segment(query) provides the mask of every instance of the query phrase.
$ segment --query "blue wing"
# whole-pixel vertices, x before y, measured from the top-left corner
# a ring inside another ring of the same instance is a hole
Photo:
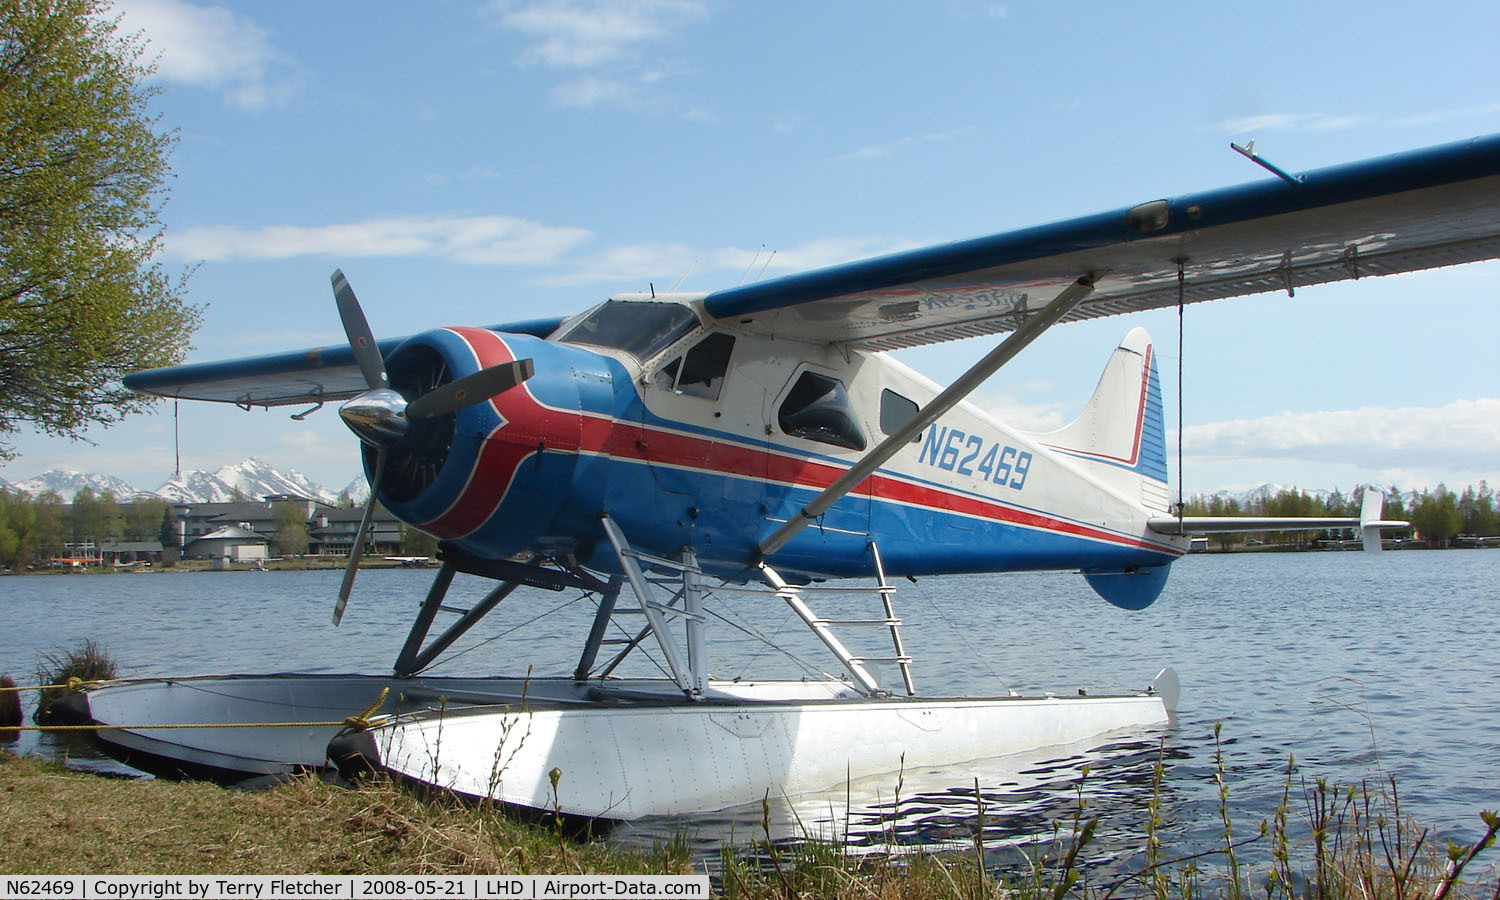
[[[280,354],[146,370],[126,376],[122,383],[134,390],[166,397],[237,403],[242,406],[271,406],[347,399],[367,389],[366,382],[347,343]],[[490,326],[492,330],[546,337],[562,323],[561,317]],[[377,342],[382,356],[387,358],[407,337],[400,337]]]
[[[1178,260],[1182,261],[1184,301],[1189,303],[1500,257],[1500,134],[1393,156],[1313,171],[1292,182],[1273,178],[1231,188],[1162,200],[1092,216],[846,264],[713,293],[703,301],[708,313],[744,329],[796,339],[881,350],[1009,331],[1027,310],[1036,310],[1080,276],[1099,272],[1093,293],[1066,318],[1076,320],[1175,305],[1178,301]]]

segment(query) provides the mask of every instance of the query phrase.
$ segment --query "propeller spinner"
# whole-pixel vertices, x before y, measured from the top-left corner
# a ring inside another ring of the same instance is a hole
[[[350,594],[363,541],[369,529],[386,465],[387,452],[405,436],[410,422],[448,415],[490,399],[530,378],[535,373],[532,359],[522,359],[490,367],[435,388],[409,401],[403,394],[391,388],[384,361],[367,320],[350,285],[341,271],[335,271],[331,279],[337,307],[349,343],[369,389],[344,403],[338,413],[357,437],[376,452],[369,500],[351,548],[332,621],[339,625]]]

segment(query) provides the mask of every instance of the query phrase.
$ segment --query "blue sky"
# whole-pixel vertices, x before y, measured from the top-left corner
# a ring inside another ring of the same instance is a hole
[[[159,58],[157,112],[180,135],[167,209],[166,263],[194,267],[188,297],[207,308],[190,360],[211,360],[341,342],[328,279],[335,266],[345,269],[378,336],[396,336],[447,324],[487,324],[574,312],[617,292],[672,287],[703,291],[733,285],[774,250],[765,278],[899,249],[1018,228],[1269,176],[1227,148],[1252,137],[1265,156],[1292,172],[1500,131],[1500,69],[1490,45],[1500,26],[1496,3],[1173,4],[929,2],[718,3],[705,0],[190,3],[186,0],[119,0],[125,30],[142,30]],[[1185,484],[1188,493],[1272,482],[1314,488],[1500,481],[1499,262],[1458,268],[1200,305],[1187,309],[1183,383]],[[1065,325],[1048,334],[982,389],[976,399],[1025,428],[1057,427],[1083,405],[1113,345],[1135,323],[1153,331],[1174,429],[1178,330],[1174,312]],[[330,407],[299,424],[286,412],[181,406],[182,467],[212,468],[253,455],[338,490],[358,473],[357,445]],[[171,404],[158,413],[90,434],[85,442],[21,434],[0,477],[18,481],[55,467],[116,474],[148,490],[174,471]],[[982,340],[905,351],[903,359],[942,382],[993,346]]]

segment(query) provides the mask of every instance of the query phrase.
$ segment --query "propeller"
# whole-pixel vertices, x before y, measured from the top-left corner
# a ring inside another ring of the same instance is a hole
[[[444,416],[486,401],[532,377],[535,368],[532,359],[522,359],[493,366],[432,389],[410,401],[391,386],[380,349],[357,298],[341,270],[335,270],[331,280],[338,312],[353,354],[369,389],[341,405],[339,415],[360,440],[376,451],[370,495],[345,568],[332,620],[338,626],[348,602],[363,544],[371,524],[387,461],[388,450],[404,438],[410,423]]]

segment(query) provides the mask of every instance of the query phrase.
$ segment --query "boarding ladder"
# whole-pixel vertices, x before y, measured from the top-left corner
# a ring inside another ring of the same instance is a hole
[[[791,586],[772,568],[763,561],[759,567],[763,578],[839,660],[867,694],[889,694],[865,665],[869,663],[896,663],[899,667],[906,694],[914,697],[915,691],[911,668],[912,659],[905,649],[900,630],[902,622],[895,614],[893,600],[895,589],[887,580],[883,563],[876,544],[872,541],[869,545],[877,581],[875,589],[880,598],[884,617],[869,619],[830,619],[816,615],[803,594],[853,594],[868,591],[869,586],[839,586],[821,585],[815,588]],[[856,656],[849,650],[833,631],[834,627],[853,628],[866,627],[887,628],[893,646],[894,656]]]

